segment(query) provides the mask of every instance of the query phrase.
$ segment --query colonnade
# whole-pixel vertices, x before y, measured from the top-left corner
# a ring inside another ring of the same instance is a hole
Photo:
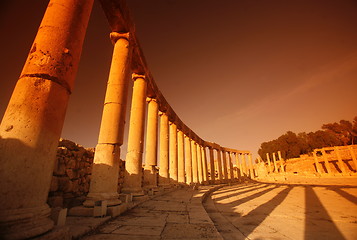
[[[276,152],[273,152],[272,155],[272,159],[270,158],[270,154],[268,153],[266,153],[267,162],[268,166],[268,173],[276,173],[280,172],[281,173],[285,173],[284,164],[284,159],[283,159],[280,151]],[[278,160],[277,158],[278,156]]]
[[[111,30],[110,38],[114,46],[98,141],[95,152],[89,192],[83,206],[91,208],[99,201],[106,201],[108,206],[116,206],[121,204],[118,191],[118,178],[121,147],[123,143],[130,72],[133,83],[133,90],[130,114],[127,154],[125,160],[125,177],[122,193],[140,197],[145,194],[147,189],[183,184],[210,184],[227,182],[249,176],[254,177],[251,152],[225,148],[215,143],[205,141],[183,123],[160,92],[147,66],[141,49],[135,35],[135,29],[124,1],[104,0],[100,2],[106,14]],[[0,126],[0,208],[0,235],[5,239],[22,239],[37,236],[53,229],[53,222],[49,219],[50,209],[46,203],[51,181],[58,141],[60,137],[69,98],[74,83],[93,0],[51,0],[37,34]]]

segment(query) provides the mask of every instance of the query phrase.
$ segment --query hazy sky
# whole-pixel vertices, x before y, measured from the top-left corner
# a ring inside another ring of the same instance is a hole
[[[227,147],[256,152],[262,142],[275,139],[289,130],[297,132],[318,130],[324,123],[335,122],[342,119],[351,120],[357,113],[357,0],[351,0],[238,0],[128,0],[137,30],[137,34],[150,69],[159,88],[181,119],[202,138]],[[62,136],[87,147],[94,147],[97,141],[112,51],[107,21],[97,1],[93,9],[74,91],[71,97]],[[0,116],[3,114],[36,33],[48,1],[7,0],[0,3],[0,48],[2,55],[0,62],[2,78],[0,92]]]

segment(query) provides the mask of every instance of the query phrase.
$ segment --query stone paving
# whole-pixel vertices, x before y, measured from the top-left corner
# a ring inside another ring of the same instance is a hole
[[[249,183],[247,184],[224,187],[214,192],[208,197],[204,203],[205,208],[215,224],[218,230],[224,239],[305,239],[351,239],[349,240],[357,239],[357,186],[291,185],[256,183]]]
[[[120,216],[110,221],[98,228],[95,232],[81,238],[87,240],[112,239],[120,240],[121,239],[209,239],[222,239],[208,215],[203,207],[202,202],[203,196],[208,189],[213,187],[201,187],[200,190],[193,190],[186,188],[172,192],[147,201],[132,209]]]

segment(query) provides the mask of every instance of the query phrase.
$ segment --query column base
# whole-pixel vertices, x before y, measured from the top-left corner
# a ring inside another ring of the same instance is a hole
[[[40,207],[30,208],[16,209],[4,210],[0,210],[0,233],[1,239],[26,239],[34,237],[40,235],[49,231],[54,227],[54,222],[49,218],[50,214],[50,209],[47,204]]]
[[[106,200],[107,202],[107,206],[115,206],[121,204],[121,202],[119,199],[119,194],[117,193],[89,193],[87,196],[87,198],[83,204],[83,206],[88,207],[93,207],[95,206],[95,202],[100,201]]]

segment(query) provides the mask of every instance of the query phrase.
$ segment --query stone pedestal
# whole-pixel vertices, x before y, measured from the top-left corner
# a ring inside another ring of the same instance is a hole
[[[87,207],[94,207],[96,201],[107,201],[108,206],[112,206],[120,204],[119,196],[117,191],[118,187],[120,152],[120,147],[123,143],[124,128],[125,122],[127,100],[128,84],[128,75],[130,58],[129,43],[129,33],[123,34],[112,32],[111,39],[114,44],[114,48],[112,62],[107,87],[99,136],[98,143],[96,147],[93,164],[91,180],[89,192],[86,201],[82,204]]]
[[[63,125],[69,97],[73,87],[80,57],[84,38],[92,6],[94,0],[52,0],[49,4],[19,79],[16,85],[0,126],[0,193],[1,197],[0,204],[0,235],[2,239],[19,239],[30,238],[49,231],[53,226],[53,221],[49,218],[50,210],[46,202],[50,186],[58,143]]]
[[[170,184],[169,177],[169,122],[168,117],[165,113],[161,112],[160,113],[160,155],[159,153],[160,158],[159,177],[159,185],[162,186],[167,186]]]
[[[147,83],[145,79],[145,76],[136,74],[134,72],[133,77],[134,83],[133,90],[132,103],[131,107],[129,129],[128,140],[128,144],[125,167],[126,169],[124,182],[122,192],[125,193],[130,193],[134,196],[139,196],[144,194],[142,187],[142,160],[144,137],[145,109],[146,111],[146,95]]]

